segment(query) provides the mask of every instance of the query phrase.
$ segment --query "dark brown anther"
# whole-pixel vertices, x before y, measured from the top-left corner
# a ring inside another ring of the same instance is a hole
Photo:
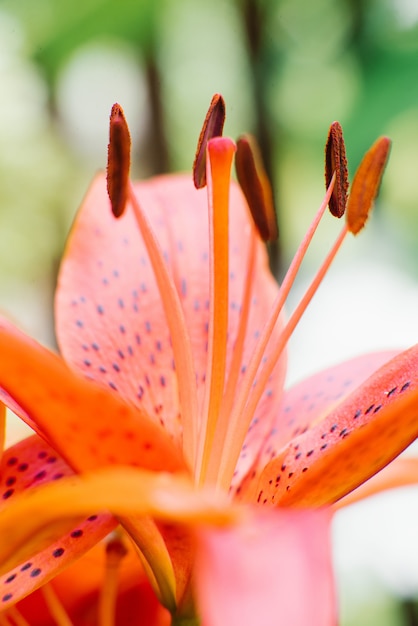
[[[122,558],[127,555],[128,551],[122,539],[116,535],[114,537],[112,534],[106,544],[106,554],[109,564],[118,564]]]
[[[237,149],[235,159],[235,163],[238,181],[244,194],[251,212],[253,219],[261,237],[265,241],[272,241],[276,239],[278,235],[276,214],[274,206],[273,197],[271,186],[263,165],[259,149],[254,138],[249,135],[241,136],[237,141]]]
[[[357,234],[364,226],[379,190],[381,181],[388,158],[391,144],[390,138],[385,137],[380,137],[365,154],[357,170],[353,180],[347,206],[347,222],[348,228],[353,234]]]
[[[331,214],[339,218],[343,216],[345,211],[347,201],[348,179],[348,172],[345,146],[343,137],[342,126],[336,121],[331,124],[329,131],[325,149],[325,180],[327,190],[331,182],[332,177],[335,171],[336,177],[333,191],[329,203],[329,207]]]
[[[131,138],[122,107],[118,104],[114,104],[111,111],[110,118],[107,172],[107,189],[111,204],[113,215],[117,218],[121,216],[125,209],[128,197]]]
[[[199,189],[206,186],[206,147],[209,140],[215,137],[222,136],[223,128],[225,120],[225,103],[223,97],[219,94],[215,94],[212,99],[199,136],[193,168],[193,179],[195,187]]]

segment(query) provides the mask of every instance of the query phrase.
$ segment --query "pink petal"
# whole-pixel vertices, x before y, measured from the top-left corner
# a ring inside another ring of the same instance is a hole
[[[356,489],[340,500],[333,506],[334,510],[357,502],[361,500],[391,489],[408,486],[416,486],[418,483],[418,458],[405,455],[396,459]]]
[[[161,422],[174,434],[179,432],[179,413],[173,357],[166,321],[150,263],[132,213],[129,208],[121,219],[115,220],[111,214],[103,176],[93,182],[75,223],[61,268],[56,302],[57,332],[61,349],[66,359],[89,376],[117,390],[132,402],[145,408],[157,422]],[[183,306],[194,353],[198,390],[201,396],[206,373],[209,282],[208,239],[208,215],[206,190],[194,190],[191,178],[183,176],[165,176],[135,185],[137,197],[151,222],[170,266]],[[228,346],[229,364],[236,335],[245,280],[251,229],[251,218],[240,190],[234,184],[231,188],[230,296]],[[277,291],[277,286],[269,271],[265,250],[260,241],[258,245],[248,336],[244,350],[243,371]],[[265,435],[266,427],[259,424],[261,415],[267,424],[272,420],[282,387],[283,370],[282,363],[273,376],[253,425],[254,433],[261,429],[262,436],[257,438],[257,447]]]
[[[236,495],[243,497],[257,482],[262,472],[269,461],[278,455],[279,451],[293,439],[308,430],[312,425],[328,413],[336,404],[340,403],[354,390],[379,368],[398,353],[386,351],[359,356],[321,371],[295,385],[289,389],[284,391],[282,401],[272,429],[264,444],[262,451],[251,470],[235,491]]]
[[[418,345],[397,356],[381,368],[352,393],[311,426],[305,433],[294,438],[264,469],[254,496],[261,503],[274,503],[284,506],[317,506],[333,503],[363,483],[390,462],[418,436]]]
[[[336,623],[336,611],[331,563],[330,536],[330,510],[301,511],[271,510],[254,513],[239,526],[222,530],[206,530],[199,533],[196,572],[196,580],[198,603],[201,613],[203,626],[223,626],[227,624],[245,626],[307,626],[330,626]]]

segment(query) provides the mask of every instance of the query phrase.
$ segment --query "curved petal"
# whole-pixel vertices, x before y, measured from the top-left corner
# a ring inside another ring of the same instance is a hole
[[[85,626],[92,623],[92,618],[96,615],[105,569],[105,551],[103,545],[97,545],[82,558],[73,564],[51,581],[52,586],[70,618],[73,626]],[[170,615],[158,602],[150,587],[134,550],[127,545],[129,551],[120,564],[118,580],[118,597],[116,607],[115,626],[170,626]],[[27,619],[32,626],[56,626],[56,622],[50,614],[41,590],[38,590],[20,602],[17,607],[23,617]]]
[[[0,460],[1,460],[4,448],[5,441],[6,427],[6,407],[1,401],[1,396],[0,399]]]
[[[333,505],[333,509],[339,509],[385,491],[400,487],[411,486],[416,486],[418,483],[418,458],[414,457],[406,457],[404,456],[396,459],[356,489]]]
[[[12,564],[26,559],[41,546],[45,546],[60,533],[63,526],[70,525],[79,518],[90,514],[91,510],[101,511],[108,510],[118,516],[150,516],[175,522],[192,524],[203,523],[222,525],[233,522],[239,512],[228,505],[227,498],[208,491],[196,491],[190,480],[183,476],[151,472],[126,467],[122,469],[104,469],[91,474],[64,478],[58,483],[52,483],[36,489],[26,491],[17,496],[12,503],[2,511],[0,518],[0,536],[8,536],[8,541],[0,544],[0,568],[3,572]]]
[[[7,505],[15,496],[24,490],[42,485],[74,474],[74,472],[61,457],[57,455],[56,451],[37,435],[32,435],[5,450],[0,466],[0,507]]]
[[[179,412],[173,357],[167,325],[152,270],[132,212],[128,210],[121,219],[115,220],[111,215],[103,175],[93,182],[75,223],[61,268],[56,301],[57,333],[62,352],[69,362],[92,378],[117,388],[123,396],[147,411],[156,421],[163,422],[170,432],[177,433]],[[208,210],[205,190],[195,190],[188,176],[165,176],[135,185],[136,194],[156,233],[169,265],[182,303],[193,349],[198,389],[201,398],[206,372],[209,309]],[[237,186],[231,186],[230,218],[231,225],[228,360],[229,367],[237,331],[244,288],[251,233],[251,224],[245,200]],[[259,241],[253,287],[248,336],[244,350],[243,369],[277,292],[277,286],[269,272],[266,253]],[[271,397],[280,386],[273,380],[261,413],[273,413]]]
[[[267,503],[273,502],[282,506],[318,506],[336,501],[363,483],[390,462],[418,436],[418,345],[400,354],[390,361],[305,433],[295,438],[267,465],[262,474],[254,496],[259,502]]]
[[[20,560],[18,551],[10,564],[12,568],[0,577],[0,611],[15,603],[23,597],[45,583],[79,557],[107,535],[118,523],[110,513],[93,514],[95,510],[91,509],[89,517],[80,521],[76,526],[72,525],[69,532],[52,540],[46,548],[40,551],[34,546],[29,560],[22,562],[16,567]],[[73,475],[73,472],[63,460],[57,456],[55,451],[39,437],[35,435],[22,441],[5,451],[0,468],[0,488],[3,516],[5,511],[18,498],[18,494],[51,482],[60,481],[63,477]]]
[[[292,439],[304,432],[325,415],[331,411],[334,406],[343,402],[345,398],[381,367],[401,351],[382,351],[358,356],[321,371],[295,385],[284,392],[281,406],[274,425],[276,433],[275,444],[277,451]]]
[[[394,351],[385,351],[359,356],[323,370],[296,384],[283,392],[282,400],[271,431],[265,442],[261,452],[250,471],[235,490],[235,495],[240,498],[244,497],[246,493],[255,487],[265,466],[278,454],[280,450],[294,438],[304,433],[330,411],[378,369],[398,353]]]
[[[336,622],[336,608],[331,563],[330,524],[331,514],[329,510],[299,511],[272,509],[255,513],[238,526],[220,530],[209,530],[198,533],[196,580],[199,607],[201,611],[202,623],[206,626],[223,626],[227,624],[238,624],[242,626],[273,626],[279,624],[297,626],[333,626]]]
[[[141,411],[125,403],[113,391],[104,389],[69,369],[61,359],[35,342],[16,330],[10,332],[10,324],[4,325],[0,320],[0,384],[31,418],[48,441],[75,470],[81,471],[104,465],[122,463],[169,471],[184,467],[180,454],[162,428],[156,425]]]

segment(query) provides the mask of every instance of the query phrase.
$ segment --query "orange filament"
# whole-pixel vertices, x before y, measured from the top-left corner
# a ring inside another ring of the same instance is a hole
[[[253,386],[249,395],[248,401],[242,416],[242,421],[249,424],[255,412],[255,410],[274,367],[278,360],[295,328],[313,297],[340,248],[349,230],[345,224],[334,244],[304,295],[281,333],[272,353],[263,365],[260,371],[260,375]]]
[[[99,617],[98,622],[99,626],[114,626],[115,622],[115,613],[118,588],[119,572],[121,562],[128,552],[122,541],[117,535],[106,544],[106,564],[105,575],[99,599]]]
[[[229,195],[232,160],[236,148],[234,142],[227,138],[216,138],[209,141],[207,149],[207,167],[210,238],[210,292],[209,297],[210,305],[208,354],[204,402],[195,475],[200,482],[204,481],[221,405],[224,389],[227,347],[229,274]]]
[[[187,329],[183,311],[178,293],[165,261],[157,239],[145,214],[142,210],[137,199],[132,185],[130,185],[130,199],[136,220],[144,241],[153,268],[166,317],[171,337],[174,359],[176,368],[183,428],[183,450],[186,461],[192,468],[195,455],[195,447],[197,439],[196,426],[196,417],[198,413],[198,405],[196,387],[196,378],[190,339]]]
[[[49,584],[45,584],[40,590],[43,595],[49,611],[55,622],[59,626],[73,626],[73,624],[60,600],[52,586]]]
[[[218,485],[227,489],[229,485],[247,432],[256,407],[256,402],[252,412],[245,410],[249,397],[254,395],[254,382],[268,344],[270,340],[275,326],[313,236],[326,209],[336,180],[334,175],[323,201],[301,244],[294,257],[282,284],[268,320],[255,347],[240,386],[232,412],[230,413],[227,431],[223,444],[223,449],[219,462]],[[279,353],[275,352],[275,358],[271,362],[271,369],[263,384],[256,385],[259,400],[269,376],[283,349],[284,344]],[[267,363],[266,363],[262,371],[266,371]]]
[[[15,626],[30,626],[28,621],[24,618],[15,606],[9,608],[4,616],[6,619],[5,624],[9,625],[12,624]]]

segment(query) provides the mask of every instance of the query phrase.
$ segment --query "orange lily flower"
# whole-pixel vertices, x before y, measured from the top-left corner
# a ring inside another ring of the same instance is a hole
[[[231,623],[268,625],[278,623],[326,625],[336,623],[329,548],[330,507],[390,463],[418,434],[418,347],[397,355],[390,353],[367,355],[322,372],[284,393],[285,345],[348,232],[357,233],[363,226],[379,186],[390,144],[386,138],[379,139],[366,155],[356,175],[348,201],[347,220],[306,295],[287,322],[281,308],[328,202],[334,215],[344,213],[347,187],[345,157],[340,126],[333,124],[327,146],[327,194],[280,288],[270,274],[263,240],[274,236],[271,194],[259,160],[246,137],[238,142],[237,165],[241,188],[229,178],[236,145],[221,135],[224,114],[222,98],[215,96],[204,126],[195,163],[195,184],[209,188],[196,190],[186,175],[163,176],[133,185],[128,181],[130,135],[119,105],[112,109],[107,188],[103,174],[96,177],[77,216],[61,266],[56,299],[56,330],[63,359],[48,351],[4,320],[0,321],[0,381],[2,401],[33,427],[37,434],[4,452],[1,465],[2,511],[0,517],[1,544],[0,623],[72,624],[169,624],[201,624],[209,626]],[[376,483],[375,490],[411,481],[416,466],[400,473]],[[104,582],[98,583],[97,567],[105,569]]]

